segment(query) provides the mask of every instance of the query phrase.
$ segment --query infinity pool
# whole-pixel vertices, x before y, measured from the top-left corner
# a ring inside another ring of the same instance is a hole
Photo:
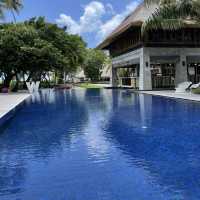
[[[200,200],[200,104],[187,101],[169,99],[147,95],[139,95],[118,90],[77,90],[55,92],[51,90],[45,90],[29,99],[15,117],[0,130],[0,200]]]

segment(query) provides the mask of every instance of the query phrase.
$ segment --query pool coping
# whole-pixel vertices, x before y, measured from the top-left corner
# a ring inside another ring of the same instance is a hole
[[[26,99],[27,101],[28,97],[29,99],[31,95],[29,94],[23,94],[26,95],[19,100],[16,100],[16,103],[13,105],[8,108],[10,109],[8,109],[0,115],[0,127],[1,127],[13,117],[14,117],[14,116],[19,109],[24,105]]]
[[[170,91],[137,91],[137,93],[142,94],[150,95],[154,96],[165,97],[163,98],[177,99],[186,101],[199,102],[200,104],[200,95],[196,95],[192,94],[192,96],[189,96],[189,94],[191,93],[174,93],[176,92],[172,90]],[[187,94],[188,96],[186,96]],[[166,93],[167,92],[169,93]]]

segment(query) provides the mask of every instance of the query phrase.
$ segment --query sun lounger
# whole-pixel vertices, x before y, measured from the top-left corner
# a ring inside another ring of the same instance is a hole
[[[174,92],[178,93],[182,93],[186,92],[186,91],[192,84],[192,82],[182,82],[184,83],[180,83],[176,89],[176,91]]]
[[[200,83],[196,84],[194,84],[190,86],[190,89],[196,89],[200,87]]]

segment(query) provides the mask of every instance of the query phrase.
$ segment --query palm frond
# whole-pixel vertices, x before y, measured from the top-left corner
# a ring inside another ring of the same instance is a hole
[[[15,12],[19,12],[19,10],[23,7],[22,2],[21,0],[2,0],[3,4],[4,2],[5,8],[7,8],[9,11],[11,9],[15,11]]]
[[[13,16],[15,23],[16,21],[15,13],[19,13],[20,9],[23,7],[22,2],[22,0],[0,0],[0,9],[2,10],[2,14],[4,10],[10,10]]]
[[[154,13],[153,13],[151,17],[150,17],[143,23],[142,28],[142,34],[147,31],[153,29],[162,29],[167,30],[165,29],[171,30],[180,29],[183,25],[183,21],[180,17],[180,13],[174,5],[170,5],[172,6],[163,6],[159,8],[158,7]]]
[[[147,5],[153,4],[157,4],[162,6],[163,5],[175,4],[176,2],[176,0],[144,0],[144,3]]]
[[[191,21],[191,23],[196,24],[200,24],[200,0],[180,0],[175,2],[168,0],[172,3],[168,3],[160,5],[150,17],[143,23],[142,30],[142,34],[143,34],[147,31],[153,29],[159,29],[176,30],[184,27],[185,24]]]
[[[4,12],[3,14],[4,6],[3,0],[0,0],[0,17],[1,19],[4,18]]]
[[[161,0],[144,0],[144,2],[146,5],[155,4],[159,4]]]

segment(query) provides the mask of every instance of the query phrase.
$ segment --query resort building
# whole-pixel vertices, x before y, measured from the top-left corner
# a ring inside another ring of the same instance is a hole
[[[156,9],[156,5],[147,6],[143,3],[142,3],[104,40],[98,47],[98,48],[109,51],[112,58],[112,87],[125,86],[129,86],[141,90],[164,89],[175,88],[177,84],[187,81],[191,81],[194,83],[200,82],[200,29],[192,23],[192,21],[185,22],[185,28],[176,31],[160,30],[149,31],[143,35],[141,33],[141,29],[142,25]]]

